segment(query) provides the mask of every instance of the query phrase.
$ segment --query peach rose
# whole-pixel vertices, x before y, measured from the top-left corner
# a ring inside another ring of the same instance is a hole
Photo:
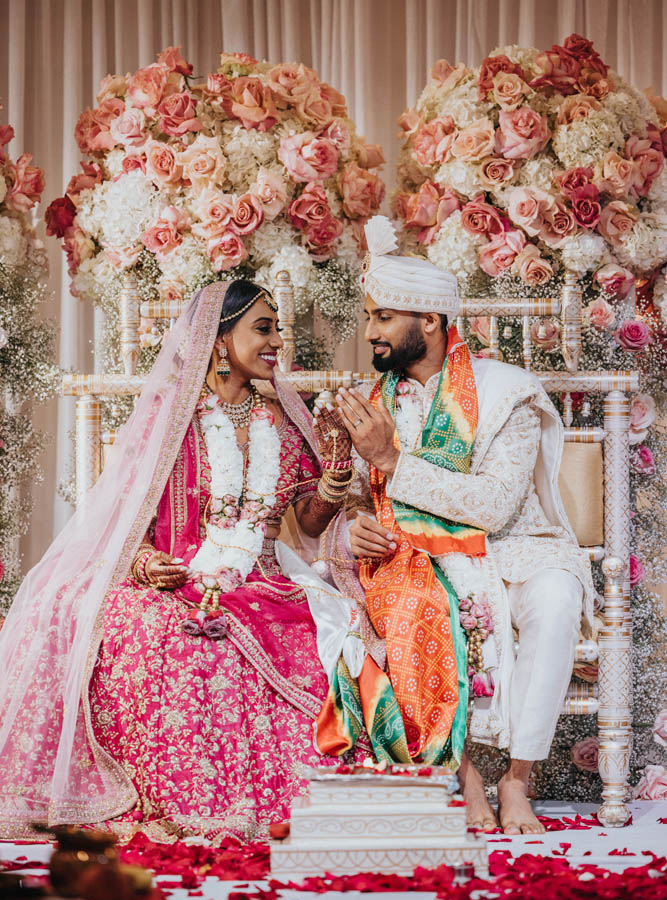
[[[73,225],[65,231],[63,244],[63,248],[67,255],[68,261],[68,270],[71,274],[75,272],[84,260],[92,257],[95,253],[95,246],[93,240],[88,237],[78,225]]]
[[[633,135],[626,142],[625,153],[635,162],[635,174],[633,186],[638,196],[646,196],[654,180],[661,172],[664,165],[664,156],[662,151],[653,147],[650,140]]]
[[[206,189],[198,196],[196,202],[196,210],[201,222],[194,225],[192,229],[195,234],[208,240],[214,237],[219,236],[229,229],[234,210],[235,202],[233,196],[214,189]]]
[[[265,132],[276,124],[281,115],[275,105],[270,87],[262,82],[259,78],[251,76],[243,76],[232,81],[231,91],[227,97],[223,99],[223,105],[228,115],[239,119],[246,129],[256,129],[261,132]]]
[[[652,729],[654,741],[663,747],[667,747],[667,706],[660,711],[660,712],[656,718]]]
[[[456,135],[451,147],[451,152],[453,156],[466,162],[479,160],[493,153],[495,137],[495,132],[493,124],[489,119],[481,118],[462,130]]]
[[[116,247],[110,246],[105,248],[105,256],[114,268],[121,270],[125,270],[132,267],[136,263],[143,248],[141,244],[124,247]]]
[[[445,115],[433,119],[421,127],[417,133],[414,142],[414,154],[420,165],[427,167],[441,164],[449,157],[456,131],[454,120],[449,116]]]
[[[282,138],[278,151],[278,157],[285,166],[290,176],[296,180],[306,182],[318,180],[325,180],[335,173],[338,167],[339,153],[333,142],[324,138],[317,138],[310,130],[299,134]]]
[[[583,94],[578,94],[565,98],[559,107],[556,121],[558,125],[569,124],[575,121],[587,118],[592,112],[600,109],[601,105],[594,97]]]
[[[342,223],[332,216],[320,222],[309,226],[304,232],[304,245],[309,252],[316,261],[323,261],[336,255],[336,242],[344,230]]]
[[[635,281],[633,273],[627,269],[616,264],[608,264],[603,266],[595,272],[594,280],[602,289],[607,294],[621,299],[625,299],[633,286]]]
[[[34,157],[28,153],[23,153],[17,160],[15,164],[9,163],[5,175],[8,189],[4,199],[6,206],[16,212],[26,213],[39,201],[45,186],[44,172],[41,168],[29,165]]]
[[[495,277],[511,267],[517,255],[524,248],[526,241],[523,233],[517,230],[511,230],[497,234],[485,245],[479,250],[479,264],[483,271],[491,277]]]
[[[450,90],[456,86],[466,72],[466,66],[460,62],[454,67],[445,59],[440,59],[432,66],[430,74],[432,80],[437,82],[442,90]]]
[[[501,233],[505,230],[503,218],[497,209],[483,200],[484,194],[480,195],[462,207],[461,222],[462,227],[472,234],[492,235]]]
[[[345,156],[349,153],[351,146],[351,137],[349,129],[343,120],[339,119],[335,119],[316,135],[319,138],[324,138],[330,140],[337,148],[341,155]],[[367,145],[374,147],[379,145]]]
[[[544,319],[532,323],[530,331],[533,343],[544,351],[548,352],[557,348],[560,342],[560,336],[561,334],[560,325],[556,320],[550,319]],[[537,284],[542,282],[533,282]]]
[[[267,83],[271,90],[276,104],[279,109],[285,109],[290,105],[295,106],[298,102],[309,94],[313,87],[319,88],[319,80],[314,70],[302,64],[290,63],[273,66],[267,73]]]
[[[432,182],[424,182],[420,187],[418,192],[410,197],[406,203],[405,225],[409,228],[419,228],[418,240],[426,246],[432,242],[442,223],[452,212],[461,207],[460,201],[456,194],[449,189],[443,190]]]
[[[511,181],[514,176],[514,168],[515,164],[513,160],[507,160],[501,157],[490,157],[483,160],[480,168],[479,175],[480,180],[488,187],[494,188]]]
[[[601,214],[597,229],[604,239],[613,244],[620,242],[624,235],[632,230],[639,216],[638,209],[620,200],[614,200],[604,207]]]
[[[391,200],[391,210],[397,218],[406,219],[408,212],[408,202],[413,195],[406,191],[399,192],[395,193]]]
[[[655,404],[653,398],[649,395],[645,393],[641,393],[634,395],[630,407],[629,443],[632,445],[643,442],[648,432],[648,430],[655,421]]]
[[[133,106],[145,110],[148,116],[154,116],[158,106],[165,93],[170,72],[168,67],[160,63],[154,63],[147,67],[138,70],[129,78],[128,91]]]
[[[323,127],[330,123],[333,117],[332,107],[329,101],[318,85],[313,85],[308,94],[298,100],[296,107],[298,113],[301,118],[312,126]]]
[[[490,343],[490,339],[489,335],[490,331],[490,320],[488,316],[478,316],[467,319],[472,332],[485,347],[488,347]]]
[[[114,75],[108,74],[102,80],[99,91],[96,97],[96,101],[99,105],[105,100],[111,98],[124,98],[127,92],[129,75]]]
[[[145,114],[141,109],[129,108],[123,111],[117,118],[113,120],[110,126],[110,133],[116,144],[122,144],[126,149],[130,147],[139,148],[143,146],[148,138],[148,134],[145,128]]]
[[[511,111],[516,109],[523,101],[528,88],[525,82],[516,74],[502,71],[496,74],[493,79],[493,93],[495,101],[503,110]]]
[[[193,71],[193,65],[187,62],[180,53],[181,47],[169,46],[158,55],[157,63],[166,67],[170,71],[179,73],[183,75],[192,75]]]
[[[370,144],[362,143],[357,149],[357,161],[358,165],[365,169],[375,168],[384,164],[385,160],[381,146],[378,144]]]
[[[521,79],[525,80],[525,74],[521,66],[512,62],[506,55],[502,54],[492,56],[488,57],[483,60],[480,68],[479,83],[479,96],[481,100],[486,100],[493,87],[493,82],[496,75],[500,72],[504,72],[518,75]]]
[[[635,798],[654,801],[667,800],[667,769],[660,765],[647,765],[644,770],[644,774],[635,788],[634,793]]]
[[[597,298],[586,306],[582,311],[582,315],[584,323],[598,330],[603,331],[612,328],[615,323],[616,317],[614,309],[607,301],[602,298]]]
[[[180,228],[186,224],[187,218],[182,211],[173,206],[165,208],[158,219],[145,231],[141,238],[142,242],[150,252],[154,253],[158,260],[163,261],[167,259],[181,242]]]
[[[226,162],[217,138],[199,134],[193,143],[177,156],[177,161],[183,171],[183,177],[191,182],[193,190],[198,193],[206,188],[223,184]]]
[[[338,185],[342,196],[344,213],[350,218],[361,218],[366,217],[377,211],[384,197],[385,187],[379,176],[370,172],[354,163],[347,163],[338,177]]]
[[[537,286],[547,283],[553,276],[553,269],[549,262],[540,256],[538,248],[533,244],[528,244],[525,248],[516,258],[512,272],[517,275],[527,284],[531,286]],[[553,335],[549,332],[551,338]]]
[[[311,182],[305,186],[301,194],[292,201],[288,213],[290,220],[297,229],[302,230],[326,220],[332,215],[325,192],[320,182]]]
[[[174,148],[168,144],[161,141],[150,140],[145,144],[146,162],[146,174],[158,187],[180,184],[182,179],[182,167],[179,163]]]
[[[501,110],[499,114],[499,130],[496,134],[495,148],[498,153],[509,159],[528,159],[533,157],[546,146],[551,135],[547,119],[528,106],[524,106],[511,111]]]
[[[218,106],[222,100],[228,99],[231,93],[232,85],[232,81],[225,75],[221,73],[211,73],[207,76],[206,93],[207,97]]]
[[[209,240],[207,247],[207,252],[213,268],[216,271],[226,271],[238,265],[247,258],[247,251],[240,237],[233,232],[228,231]]]
[[[122,162],[122,171],[125,175],[131,171],[139,170],[146,174],[146,158],[145,154],[130,154],[125,156]]]
[[[325,82],[320,82],[320,90],[322,95],[330,105],[332,110],[333,117],[343,117],[347,116],[347,108],[345,98],[340,92]]]
[[[75,138],[81,151],[85,153],[91,153],[113,149],[116,143],[110,132],[110,126],[113,120],[123,113],[125,106],[122,100],[115,98],[105,99],[95,111],[87,108],[80,116],[75,127]]]
[[[419,130],[423,123],[423,118],[415,109],[407,108],[398,119],[398,123],[400,130],[398,133],[399,140],[402,136],[406,141]]]
[[[549,247],[555,248],[560,246],[565,238],[577,230],[577,223],[574,215],[560,199],[556,198],[554,202],[545,213],[543,224],[539,232],[539,238],[545,242]]]
[[[611,89],[611,85],[610,80],[601,73],[590,68],[583,68],[580,73],[576,85],[579,91],[583,94],[587,94],[599,101],[605,98]]]
[[[262,224],[264,217],[263,209],[261,202],[257,196],[251,192],[247,192],[241,196],[236,200],[232,217],[229,226],[230,230],[239,235],[247,235],[252,233]]]
[[[576,743],[571,749],[571,759],[575,766],[583,771],[598,772],[599,739],[596,737],[590,737]]]
[[[196,117],[196,104],[191,94],[187,91],[180,93],[173,93],[163,99],[159,105],[158,112],[160,116],[159,126],[163,133],[173,136],[181,136],[193,131],[200,131],[203,125]]]
[[[256,180],[250,188],[250,192],[257,196],[262,205],[265,219],[270,222],[281,213],[287,200],[287,191],[284,179],[274,171],[264,168],[260,168]]]
[[[512,221],[521,227],[531,236],[536,236],[541,232],[548,214],[554,206],[556,201],[554,196],[547,192],[537,188],[515,188],[510,191],[508,212]]]
[[[185,296],[186,287],[183,281],[178,278],[168,278],[162,277],[158,283],[158,291],[160,300],[165,303],[178,302],[182,302]]]
[[[600,192],[618,199],[626,197],[631,191],[637,176],[637,165],[634,161],[623,158],[616,151],[607,151],[595,165],[594,182]]]

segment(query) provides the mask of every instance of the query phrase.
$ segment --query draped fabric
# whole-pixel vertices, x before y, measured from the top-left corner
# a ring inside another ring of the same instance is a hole
[[[650,85],[660,95],[667,91],[667,11],[662,0],[555,0],[550,4],[533,0],[205,0],[0,0],[0,97],[4,103],[0,121],[13,123],[17,135],[8,148],[13,157],[28,150],[46,171],[47,183],[42,209],[63,190],[80,161],[72,130],[82,108],[93,103],[99,81],[108,72],[128,72],[153,61],[157,52],[167,45],[181,45],[199,75],[215,69],[218,51],[243,51],[276,61],[298,59],[316,68],[320,76],[345,94],[358,131],[383,146],[387,160],[384,177],[391,186],[397,152],[396,119],[406,105],[413,105],[425,82],[431,64],[440,57],[475,65],[495,46],[514,43],[549,47],[574,30],[592,39],[604,59],[640,90]],[[55,436],[44,459],[46,479],[34,488],[38,512],[23,546],[27,566],[35,562],[72,511],[64,501],[54,498],[56,483],[68,476],[75,403],[67,397],[37,411],[37,424]],[[73,299],[57,240],[48,238],[53,298],[45,313],[60,321],[60,361],[63,367],[92,372],[95,362],[92,350],[96,323],[91,306]],[[339,366],[368,368],[369,356],[361,338],[342,346],[335,364]]]

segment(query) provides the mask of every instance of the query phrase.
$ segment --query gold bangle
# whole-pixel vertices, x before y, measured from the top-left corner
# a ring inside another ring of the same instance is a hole
[[[343,502],[345,497],[345,493],[339,495],[329,494],[322,482],[319,482],[317,489],[317,495],[323,500],[328,503],[335,504],[339,504]]]

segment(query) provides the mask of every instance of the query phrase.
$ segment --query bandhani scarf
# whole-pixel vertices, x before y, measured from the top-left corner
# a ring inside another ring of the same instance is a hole
[[[430,763],[459,766],[465,741],[468,696],[467,643],[459,621],[458,599],[450,583],[430,558],[451,551],[479,557],[485,553],[485,533],[479,529],[446,520],[386,497],[386,476],[370,465],[371,493],[379,524],[400,535],[394,555],[381,561],[371,560],[362,563],[360,577],[366,592],[366,603],[371,622],[380,636],[386,639],[389,675],[405,728],[410,756]],[[477,393],[468,349],[453,326],[449,331],[447,354],[429,417],[422,434],[422,446],[413,453],[434,464],[454,471],[468,472],[477,428]],[[369,400],[378,408],[381,401],[395,417],[398,374],[388,373],[374,387]]]

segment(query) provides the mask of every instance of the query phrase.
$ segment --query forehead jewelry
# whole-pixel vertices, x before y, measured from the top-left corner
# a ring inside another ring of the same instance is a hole
[[[263,289],[256,293],[246,305],[236,312],[227,316],[219,318],[220,324],[240,316],[256,302],[262,298],[273,312],[277,312],[278,306],[270,295]]]

